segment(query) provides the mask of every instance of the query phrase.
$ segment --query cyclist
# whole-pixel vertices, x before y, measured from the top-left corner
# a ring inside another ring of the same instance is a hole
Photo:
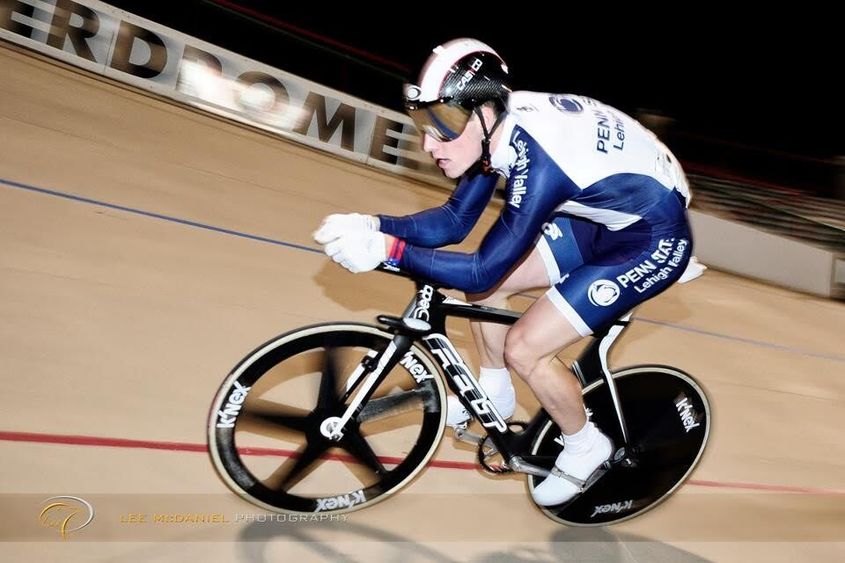
[[[549,288],[512,327],[488,323],[472,323],[472,331],[480,356],[480,384],[504,417],[511,416],[516,408],[510,370],[522,377],[563,432],[564,448],[556,460],[556,468],[533,492],[536,503],[549,507],[570,500],[599,466],[613,454],[612,442],[587,418],[578,381],[561,363],[552,361],[559,351],[617,318],[677,282],[689,262],[692,242],[686,211],[690,198],[689,185],[676,158],[652,133],[621,111],[585,96],[510,90],[506,64],[491,47],[475,39],[456,39],[435,48],[421,71],[418,84],[405,86],[405,108],[423,136],[422,145],[446,177],[458,180],[454,192],[443,206],[407,216],[331,214],[313,235],[331,258],[353,272],[369,271],[384,261],[431,281],[466,292],[469,302],[505,308],[509,295],[532,288]],[[504,209],[475,252],[467,254],[439,249],[466,238],[493,195],[500,176],[506,179]],[[450,396],[447,421],[453,425],[468,420],[469,414]]]

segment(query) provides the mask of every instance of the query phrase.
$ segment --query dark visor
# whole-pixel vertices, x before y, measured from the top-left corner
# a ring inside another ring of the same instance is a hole
[[[405,99],[405,110],[413,120],[418,130],[422,133],[427,134],[440,141],[451,141],[460,136],[467,124],[471,116],[471,111],[451,102],[451,98],[443,98],[427,102],[420,102]]]

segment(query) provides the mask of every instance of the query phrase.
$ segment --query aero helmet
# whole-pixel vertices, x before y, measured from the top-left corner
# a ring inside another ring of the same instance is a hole
[[[404,94],[405,109],[412,118],[420,131],[442,141],[450,141],[460,136],[474,111],[480,114],[479,107],[488,102],[494,102],[499,110],[499,119],[505,110],[507,98],[510,92],[507,67],[503,60],[491,47],[475,39],[462,38],[453,40],[436,47],[423,67],[417,85],[406,84]],[[489,138],[499,121],[488,132],[482,119],[486,144],[489,148]]]

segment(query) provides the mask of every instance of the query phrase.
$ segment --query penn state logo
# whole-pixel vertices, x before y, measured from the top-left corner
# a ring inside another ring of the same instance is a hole
[[[605,307],[610,305],[616,301],[620,294],[620,287],[614,282],[609,280],[601,279],[592,283],[588,290],[588,300],[595,306],[600,306]]]
[[[559,111],[570,113],[581,113],[583,110],[583,105],[577,100],[572,97],[564,95],[553,95],[548,97],[550,102]]]

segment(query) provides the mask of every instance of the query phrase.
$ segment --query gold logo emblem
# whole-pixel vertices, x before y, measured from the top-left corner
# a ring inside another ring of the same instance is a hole
[[[80,530],[90,524],[94,517],[94,509],[90,503],[78,497],[70,496],[55,496],[42,501],[47,504],[40,513],[39,522],[45,527],[58,529],[63,539],[67,538],[68,534]]]

